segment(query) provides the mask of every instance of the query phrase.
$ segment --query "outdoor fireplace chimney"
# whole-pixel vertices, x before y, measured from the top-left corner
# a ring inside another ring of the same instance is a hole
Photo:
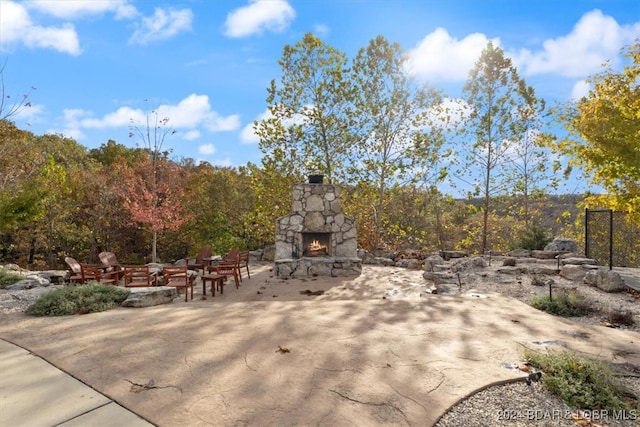
[[[323,174],[310,174],[308,178],[309,185],[310,184],[323,184],[324,176]]]
[[[292,203],[291,214],[276,219],[275,248],[275,272],[278,277],[299,276],[356,276],[361,273],[362,260],[357,257],[357,238],[355,220],[343,214],[340,201],[341,185],[324,183],[324,175],[317,173],[308,175],[308,183],[294,185],[292,193]]]

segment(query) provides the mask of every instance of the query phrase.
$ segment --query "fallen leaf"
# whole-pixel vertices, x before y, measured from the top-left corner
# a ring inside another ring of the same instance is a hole
[[[286,348],[287,347],[283,347],[279,345],[276,351],[276,352],[285,353],[290,353],[290,349]]]

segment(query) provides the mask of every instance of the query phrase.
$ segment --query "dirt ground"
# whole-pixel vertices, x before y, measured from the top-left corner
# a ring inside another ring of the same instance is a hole
[[[364,266],[362,275],[356,278],[319,277],[287,280],[273,277],[270,264],[251,265],[251,279],[245,278],[239,289],[226,285],[223,295],[202,297],[202,286],[197,282],[195,299],[185,302],[182,296],[170,304],[145,308],[119,308],[101,313],[53,318],[33,318],[20,313],[0,313],[0,338],[26,348],[158,426],[275,426],[432,425],[445,410],[476,390],[498,381],[522,377],[522,373],[509,367],[520,362],[523,349],[565,348],[597,357],[640,366],[640,332],[610,328],[575,320],[558,318],[539,311],[518,300],[467,282],[459,294],[430,294],[421,271],[390,267]]]

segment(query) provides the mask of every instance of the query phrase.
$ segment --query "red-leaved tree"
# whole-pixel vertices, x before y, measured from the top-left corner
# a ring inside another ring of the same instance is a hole
[[[158,233],[167,230],[175,230],[191,218],[190,214],[185,205],[188,195],[185,191],[187,178],[185,170],[164,156],[153,159],[152,155],[145,152],[130,166],[123,160],[116,165],[122,184],[117,190],[123,201],[124,207],[130,214],[133,222],[143,227],[152,233],[152,250],[151,257],[153,263],[157,261],[157,239]]]

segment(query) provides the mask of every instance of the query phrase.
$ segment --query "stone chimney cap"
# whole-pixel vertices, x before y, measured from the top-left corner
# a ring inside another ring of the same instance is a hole
[[[322,174],[310,174],[308,178],[309,178],[309,184],[322,184],[324,179],[324,175]]]

